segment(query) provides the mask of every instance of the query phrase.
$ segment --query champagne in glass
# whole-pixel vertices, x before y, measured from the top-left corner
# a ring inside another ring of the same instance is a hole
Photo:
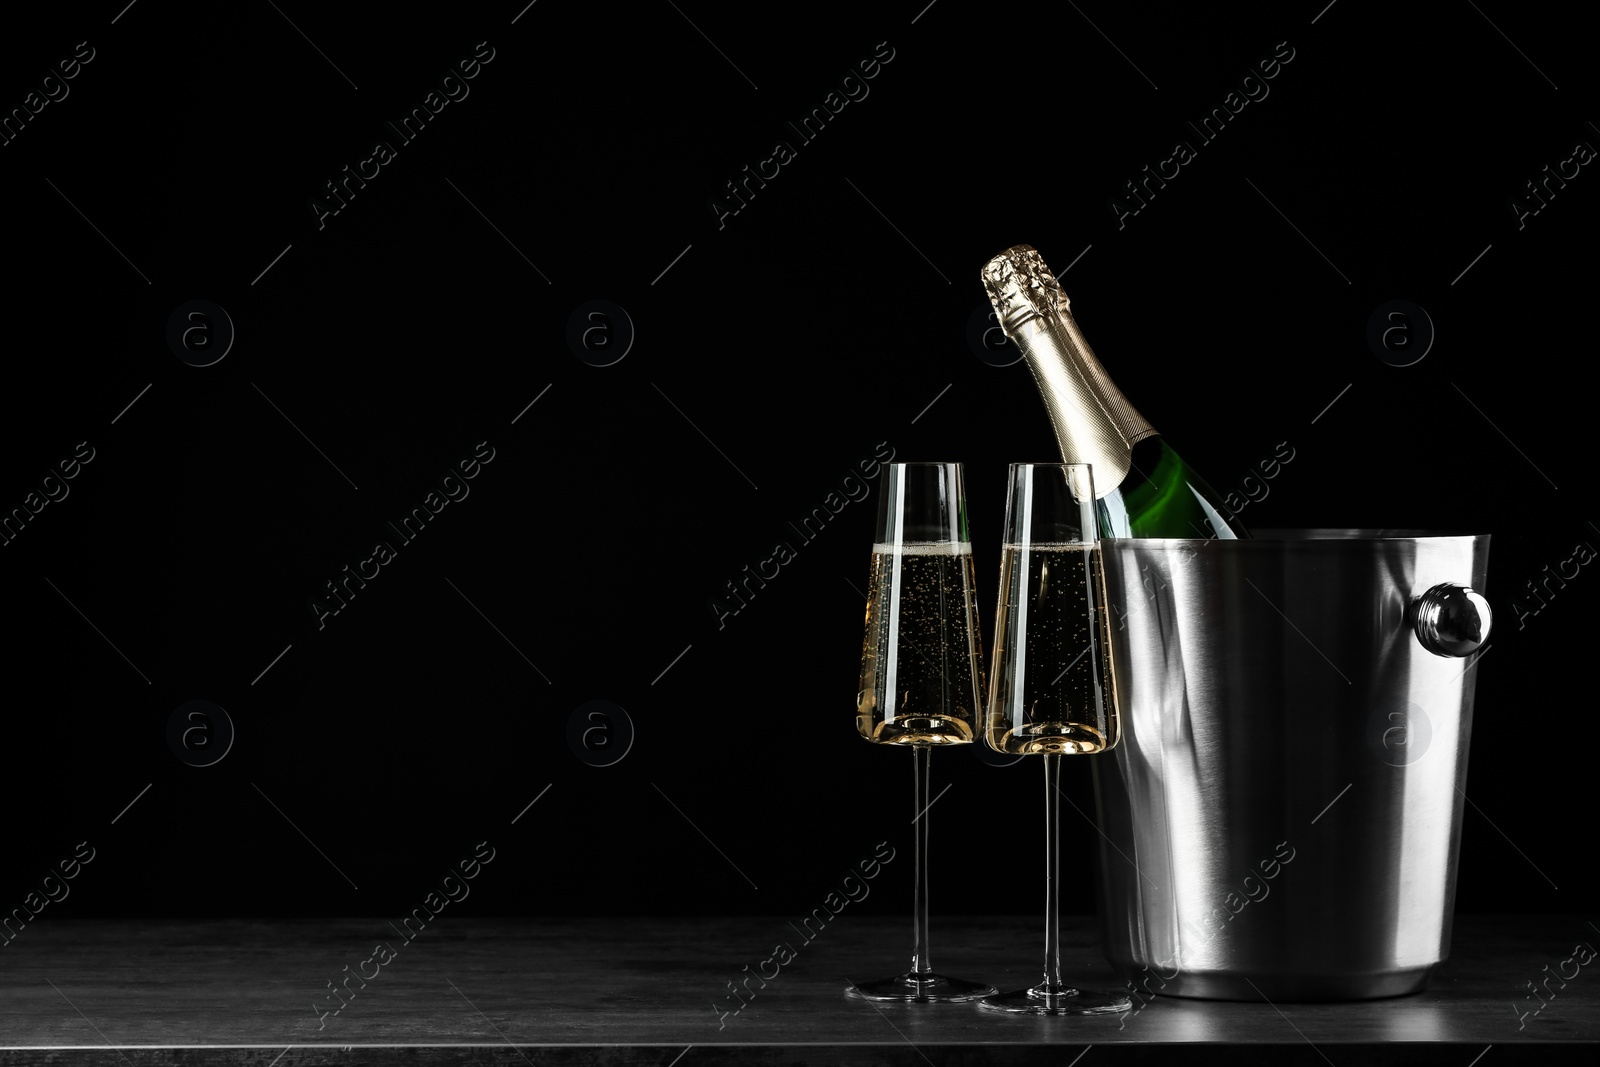
[[[890,1002],[965,1001],[995,993],[991,985],[935,973],[929,958],[928,854],[931,796],[928,760],[934,746],[971,743],[975,737],[983,684],[974,577],[961,466],[955,463],[894,463],[883,466],[876,536],[873,552],[856,720],[858,734],[876,744],[910,747],[913,756],[914,786],[912,829],[915,843],[914,948],[910,971],[848,986],[845,993],[853,998]]]
[[[1099,591],[1104,588],[1099,547],[1090,543],[1022,543],[1003,545],[993,676],[996,699],[987,722],[987,741],[994,750],[1010,754],[1094,754],[1113,748],[1118,738],[1108,612]]]
[[[869,742],[908,745],[940,745],[970,743],[974,738],[977,708],[979,658],[974,571],[970,542],[949,540],[875,544],[873,549],[857,715],[857,728]]]

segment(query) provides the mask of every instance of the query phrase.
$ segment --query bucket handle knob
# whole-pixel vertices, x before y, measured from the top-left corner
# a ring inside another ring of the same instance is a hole
[[[1454,583],[1440,583],[1413,600],[1408,613],[1417,639],[1426,650],[1442,657],[1465,657],[1479,649],[1487,639],[1491,628],[1491,610],[1487,599],[1470,587]]]

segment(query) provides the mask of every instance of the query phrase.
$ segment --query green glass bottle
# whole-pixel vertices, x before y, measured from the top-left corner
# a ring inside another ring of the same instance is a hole
[[[984,284],[1006,334],[1020,348],[1044,399],[1064,462],[1093,464],[1101,537],[1245,538],[1248,534],[1220,497],[1133,408],[1104,371],[1070,314],[1068,298],[1040,255],[1030,246],[1018,245],[991,259],[982,270]]]

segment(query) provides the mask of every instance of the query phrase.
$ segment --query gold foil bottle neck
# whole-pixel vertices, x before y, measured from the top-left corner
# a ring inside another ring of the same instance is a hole
[[[1068,298],[1038,252],[1029,245],[1018,245],[991,259],[982,270],[983,281],[1004,332],[1021,350],[1045,403],[1064,462],[1093,464],[1097,495],[1101,497],[1120,487],[1132,467],[1132,445],[1156,432],[1124,397],[1105,372],[1070,314]]]
[[[985,288],[1009,337],[1011,330],[1030,318],[1052,316],[1059,312],[1065,313],[1071,308],[1068,298],[1038,252],[1031,245],[1017,245],[990,260],[982,270]]]

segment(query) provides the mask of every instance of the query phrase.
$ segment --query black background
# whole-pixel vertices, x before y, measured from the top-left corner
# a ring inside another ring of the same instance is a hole
[[[874,499],[850,504],[737,614],[719,620],[710,602],[884,441],[898,458],[965,462],[986,631],[991,627],[1007,462],[1053,457],[1053,437],[1026,367],[986,364],[967,340],[986,258],[1026,241],[1060,271],[1080,325],[1127,396],[1219,489],[1230,491],[1284,440],[1296,454],[1243,516],[1251,526],[1385,526],[1489,532],[1496,632],[1479,678],[1457,905],[1466,912],[1585,909],[1593,701],[1580,671],[1591,646],[1589,568],[1519,621],[1520,588],[1600,536],[1592,506],[1590,258],[1600,195],[1586,167],[1520,228],[1508,200],[1595,131],[1591,42],[1561,16],[1518,5],[1235,4],[1220,12],[1175,5],[812,4],[785,6],[506,4],[307,6],[109,2],[8,23],[0,45],[0,103],[9,111],[84,39],[96,56],[0,153],[7,325],[0,505],[10,510],[81,440],[96,456],[0,553],[6,615],[3,909],[85,839],[97,856],[46,916],[402,915],[482,839],[497,852],[463,909],[506,914],[801,914],[883,839],[910,856],[910,754],[863,745],[851,726]],[[1038,766],[992,767],[963,750],[935,754],[934,912],[1033,912],[1039,904]],[[481,440],[496,458],[322,629],[309,603]],[[420,135],[320,228],[310,204],[483,40],[495,57]],[[225,707],[238,735],[222,762],[188,767],[167,747],[167,717],[193,698]],[[1438,335],[1421,363],[1392,367],[1366,343],[1368,315],[1394,298],[1425,307]],[[238,336],[221,363],[190,367],[166,343],[172,310],[197,298],[225,307]],[[568,717],[591,699],[624,707],[636,737],[621,763],[590,767],[568,746]],[[591,299],[624,307],[637,334],[621,362],[594,367],[568,347],[569,317]],[[1186,129],[1286,40],[1294,56],[1211,144]],[[811,144],[787,128],[883,43],[893,57]],[[1198,156],[1121,227],[1109,201],[1182,139]],[[797,156],[721,226],[711,201],[781,139]],[[909,914],[910,860],[892,865],[862,909]],[[1073,910],[1091,910],[1096,837],[1081,821]],[[1092,816],[1089,765],[1067,764],[1071,798]]]

